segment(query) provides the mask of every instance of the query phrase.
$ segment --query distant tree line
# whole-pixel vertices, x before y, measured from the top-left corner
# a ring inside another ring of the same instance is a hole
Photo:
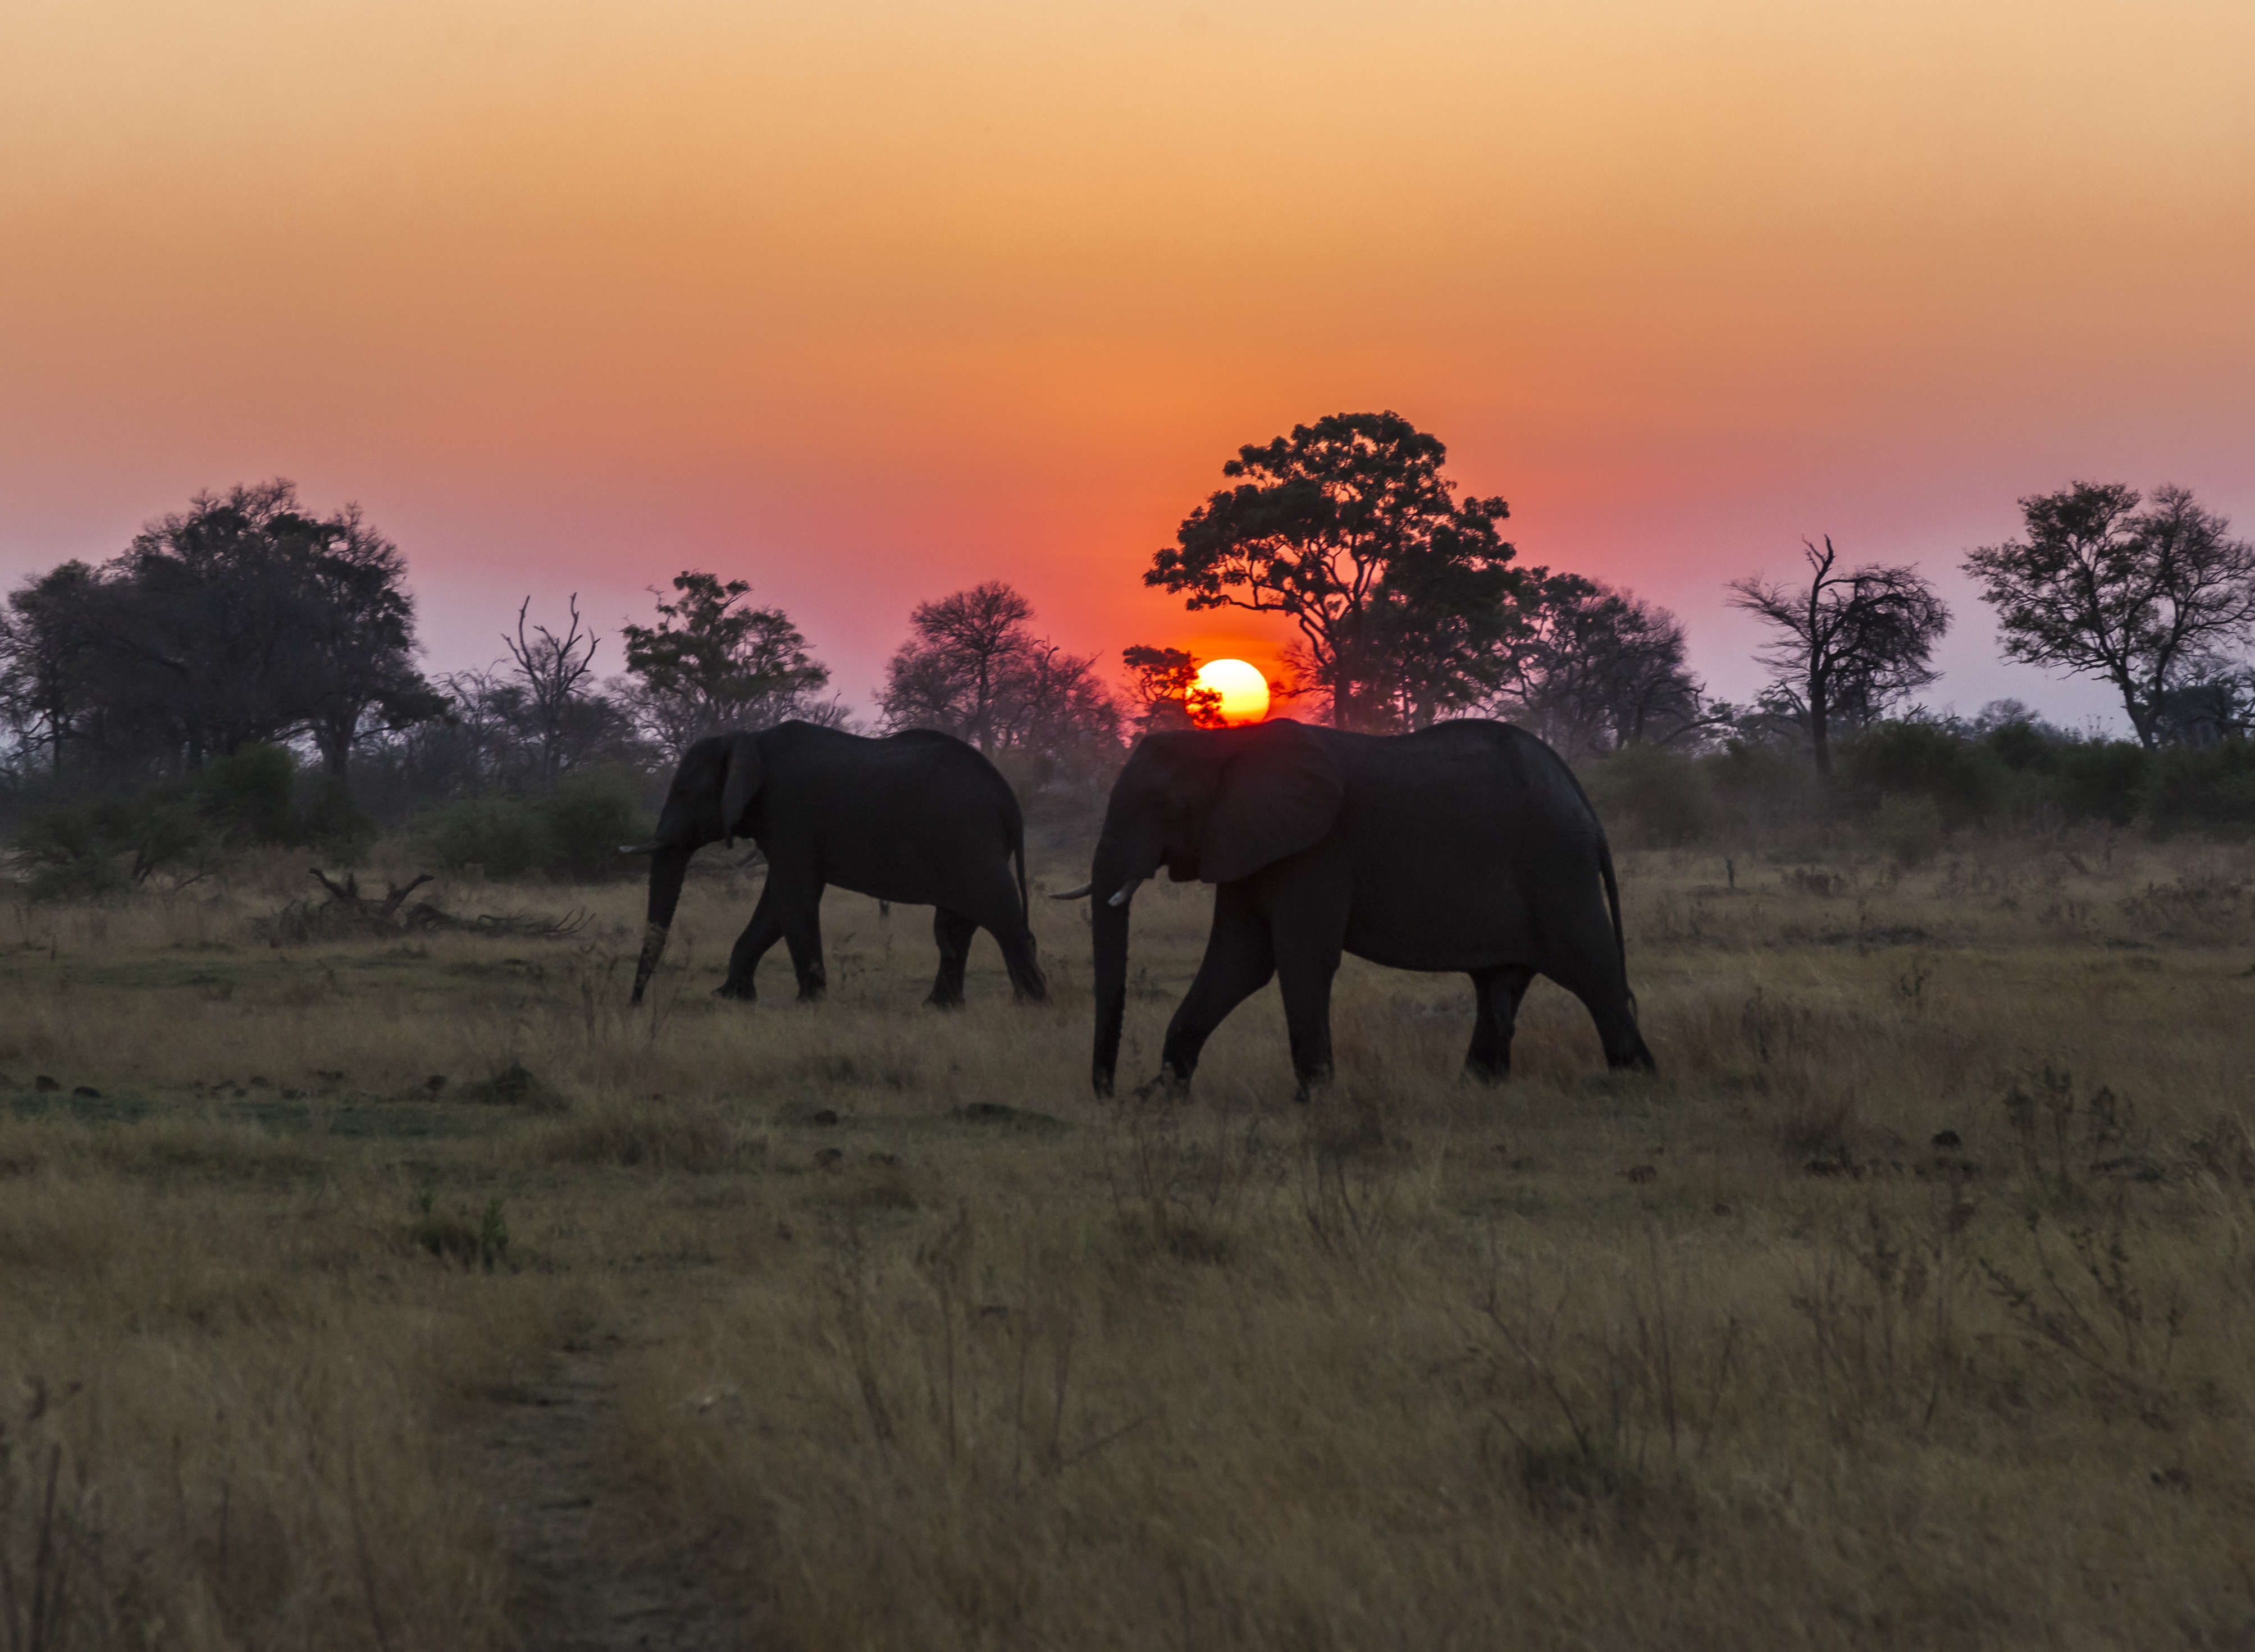
[[[356,839],[410,819],[449,864],[588,866],[685,747],[710,733],[797,718],[849,728],[855,721],[787,613],[754,603],[748,581],[685,569],[615,642],[587,625],[573,594],[558,618],[537,615],[528,595],[488,667],[424,676],[404,557],[354,506],[317,515],[280,479],[197,496],[101,564],[74,559],[22,582],[0,608],[0,784],[14,806],[74,807],[89,861],[147,869],[242,836]],[[1982,747],[2015,774],[2076,741],[2028,716],[1959,726],[1916,705],[1951,615],[1914,566],[1846,562],[1830,538],[1805,543],[1799,578],[1732,581],[1731,602],[1764,622],[1768,685],[1751,706],[1715,701],[1689,668],[1684,627],[1664,608],[1580,573],[1527,564],[1503,534],[1505,500],[1458,495],[1440,440],[1390,412],[1336,415],[1240,451],[1142,575],[1195,611],[1229,608],[1282,616],[1296,633],[1273,690],[1282,709],[1368,732],[1405,732],[1465,714],[1514,719],[1579,763],[1634,753],[1763,754],[1806,764],[1819,785],[1869,786],[1876,731],[1913,723]],[[2119,695],[2139,751],[2243,745],[2255,719],[2255,677],[2242,655],[2255,630],[2255,550],[2185,490],[2083,483],[2022,500],[2023,537],[1969,552],[1964,566],[1997,614],[2006,657],[2102,678]],[[939,728],[977,745],[1026,790],[1091,794],[1142,731],[1221,721],[1191,652],[1143,643],[1122,650],[1118,678],[1042,634],[1025,594],[994,580],[916,604],[875,698],[877,728]],[[600,671],[607,645],[624,669]]]

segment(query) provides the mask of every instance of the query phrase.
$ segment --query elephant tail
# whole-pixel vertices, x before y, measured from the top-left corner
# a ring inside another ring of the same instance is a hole
[[[1013,849],[1016,868],[1018,887],[1021,897],[1022,918],[1030,931],[1031,913],[1027,872],[1027,860],[1022,825],[1016,836]]]
[[[1598,847],[1600,873],[1607,898],[1624,986],[1627,978],[1626,965],[1626,940],[1614,866],[1608,842],[1600,830]],[[1634,995],[1632,989],[1629,993],[1632,1012],[1634,1009]]]
[[[1636,1009],[1633,991],[1626,987],[1626,937],[1621,914],[1616,875],[1608,837],[1584,787],[1569,763],[1554,752],[1549,753],[1568,780],[1586,811],[1596,834],[1599,871],[1607,899],[1624,988],[1627,991],[1632,1014]]]

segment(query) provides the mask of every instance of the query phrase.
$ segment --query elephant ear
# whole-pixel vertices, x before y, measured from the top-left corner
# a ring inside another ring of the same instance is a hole
[[[1226,763],[1200,840],[1198,873],[1202,882],[1231,882],[1317,842],[1333,827],[1344,798],[1344,781],[1328,751],[1300,725],[1281,722],[1265,726]]]
[[[722,797],[721,828],[727,843],[732,846],[742,819],[761,787],[764,770],[759,745],[753,735],[740,733],[729,736]]]

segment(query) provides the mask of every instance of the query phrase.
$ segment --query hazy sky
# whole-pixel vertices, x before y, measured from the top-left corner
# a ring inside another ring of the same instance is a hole
[[[117,552],[139,523],[206,488],[282,474],[321,509],[355,498],[409,555],[434,668],[484,663],[524,592],[552,616],[571,588],[607,631],[650,608],[643,587],[692,565],[744,578],[797,617],[849,697],[865,702],[913,602],[987,577],[1015,581],[1059,640],[1089,652],[1142,640],[1261,655],[1261,633],[1184,613],[1137,577],[1237,446],[1331,411],[1392,407],[1442,438],[1466,488],[1508,497],[1524,556],[1628,584],[1682,612],[1714,689],[1750,694],[1749,623],[1720,605],[1722,580],[1789,567],[1801,536],[1830,532],[1851,558],[1921,561],[1957,601],[1937,704],[2017,692],[2069,721],[2107,707],[2103,692],[1994,665],[1989,623],[1954,572],[1961,550],[2015,531],[2014,497],[2080,478],[2181,482],[2255,532],[2255,8],[2243,0],[1815,0],[1136,4],[506,0],[0,0],[0,577]]]

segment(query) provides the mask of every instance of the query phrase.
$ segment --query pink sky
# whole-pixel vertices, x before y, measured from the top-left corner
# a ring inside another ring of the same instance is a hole
[[[1060,641],[1108,657],[1137,640],[1255,654],[1281,634],[1183,612],[1138,577],[1236,446],[1331,411],[1392,407],[1444,439],[1465,488],[1509,498],[1523,555],[1629,585],[1682,612],[1714,690],[1750,695],[1752,630],[1720,603],[1723,580],[1789,569],[1801,536],[1830,533],[1851,558],[1920,561],[1957,601],[1936,705],[2017,693],[2069,722],[2109,709],[2103,691],[1995,664],[1988,620],[1954,573],[1962,550],[2013,532],[2015,496],[2083,478],[2182,482],[2255,531],[2254,9],[2230,3],[1597,4],[1051,5],[861,0],[786,13],[735,4],[137,3],[106,8],[21,0],[0,15],[0,578],[118,551],[138,524],[204,488],[284,474],[320,508],[356,498],[409,554],[433,668],[485,663],[523,594],[552,617],[571,589],[606,631],[650,609],[643,588],[690,566],[743,578],[797,617],[848,698],[865,703],[915,601],[987,577],[1016,582]]]

